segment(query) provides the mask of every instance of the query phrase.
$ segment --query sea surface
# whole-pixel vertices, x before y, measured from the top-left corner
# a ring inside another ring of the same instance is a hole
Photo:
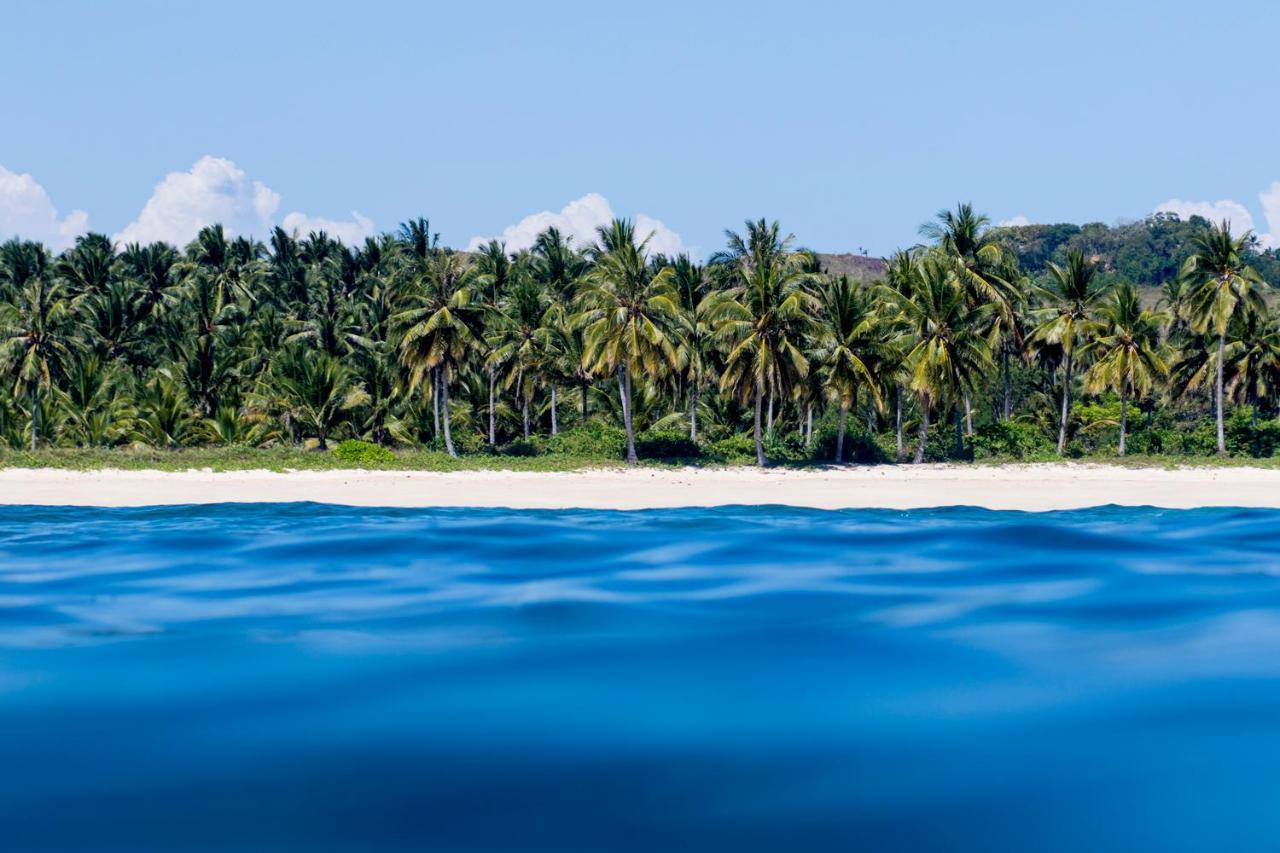
[[[1273,851],[1280,847],[1280,511],[1111,509],[1035,514],[970,510],[836,512],[765,507],[644,511],[371,510],[291,504],[133,509],[0,508],[0,850],[816,851]]]

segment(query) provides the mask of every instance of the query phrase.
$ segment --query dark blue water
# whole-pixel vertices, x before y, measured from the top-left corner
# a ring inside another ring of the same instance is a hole
[[[0,848],[89,850],[776,851],[825,850],[1276,850],[1280,830],[1280,512],[1107,509],[1040,515],[965,510],[825,512],[761,507],[642,512],[347,509],[306,505],[126,510],[0,508]]]

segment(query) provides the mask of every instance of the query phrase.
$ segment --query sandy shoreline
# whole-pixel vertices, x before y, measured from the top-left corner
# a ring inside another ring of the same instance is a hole
[[[217,473],[102,470],[83,472],[48,469],[0,469],[0,505],[136,506],[176,504],[312,501],[355,506],[565,508],[630,509],[737,504],[776,504],[830,509],[878,507],[900,509],[959,505],[1035,511],[1115,504],[1181,508],[1227,506],[1280,508],[1280,470],[1233,468],[1144,469],[1097,465],[1050,464],[993,466],[881,466],[820,470],[754,469],[750,468],[594,470],[558,473],[493,471],[437,472],[340,471],[290,472],[245,471]]]

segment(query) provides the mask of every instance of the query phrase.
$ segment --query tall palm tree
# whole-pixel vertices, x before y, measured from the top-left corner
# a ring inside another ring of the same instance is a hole
[[[693,263],[687,254],[681,254],[672,263],[673,276],[672,281],[678,300],[678,312],[675,319],[677,366],[687,390],[689,410],[688,418],[691,441],[696,441],[698,433],[697,412],[700,390],[708,371],[714,334],[709,318],[717,296],[710,286],[710,281],[703,266]]]
[[[753,433],[757,465],[767,465],[760,426],[765,395],[785,397],[794,384],[808,375],[809,365],[801,347],[819,303],[807,287],[814,279],[811,253],[792,250],[794,235],[782,236],[778,222],[746,222],[746,237],[727,230],[728,248],[712,257],[712,264],[726,266],[732,286],[715,304],[710,315],[718,338],[728,351],[720,385],[722,392],[735,394],[743,403],[754,400]]]
[[[979,331],[989,319],[990,305],[970,306],[955,259],[934,253],[916,261],[909,274],[912,280],[900,293],[895,303],[900,315],[897,322],[905,329],[910,345],[905,360],[912,388],[919,396],[920,418],[919,442],[914,461],[918,464],[924,460],[932,403],[946,399],[959,402],[991,367],[991,357],[987,343]]]
[[[530,404],[548,355],[546,326],[548,309],[546,296],[539,282],[528,274],[520,274],[499,304],[497,317],[490,328],[486,369],[492,376],[500,372],[504,389],[514,389],[520,406],[523,434],[526,439],[530,434]]]
[[[1165,314],[1142,309],[1138,292],[1131,284],[1125,282],[1116,287],[1100,312],[1097,337],[1086,345],[1094,360],[1086,375],[1085,389],[1091,394],[1106,388],[1115,390],[1120,395],[1121,409],[1118,455],[1125,456],[1126,448],[1128,404],[1131,395],[1143,395],[1149,392],[1156,380],[1168,375],[1169,367],[1160,350],[1160,330],[1170,318]]]
[[[1266,285],[1259,274],[1245,262],[1245,251],[1250,244],[1251,232],[1237,238],[1232,236],[1229,222],[1224,221],[1192,236],[1193,251],[1182,267],[1181,276],[1187,283],[1186,307],[1193,329],[1198,332],[1212,331],[1217,337],[1217,363],[1214,393],[1218,452],[1224,455],[1226,451],[1224,424],[1224,373],[1227,330],[1233,318],[1243,309],[1265,311],[1261,291]]]
[[[993,351],[1001,351],[1005,382],[1005,412],[1009,409],[1010,390],[1008,364],[1010,352],[1022,350],[1023,338],[1021,310],[1025,297],[1025,282],[1015,259],[1007,254],[993,238],[988,217],[977,213],[970,203],[960,203],[955,211],[941,210],[932,222],[921,226],[921,234],[934,240],[938,249],[955,261],[955,273],[971,307],[990,303],[995,309],[988,314],[987,328],[983,330]],[[968,434],[972,435],[972,407],[967,392],[963,401]]]
[[[450,456],[457,457],[450,428],[449,387],[452,372],[466,357],[470,348],[481,345],[483,310],[474,300],[475,268],[461,254],[445,249],[435,250],[424,277],[418,278],[415,288],[405,295],[403,306],[394,318],[394,323],[400,331],[398,349],[400,359],[408,373],[409,390],[417,390],[428,377],[434,377],[440,400],[446,449]]]
[[[71,309],[60,282],[44,272],[34,274],[21,284],[16,303],[0,303],[0,355],[15,375],[14,396],[20,396],[24,385],[30,390],[32,402],[31,427],[31,451],[36,449],[39,426],[41,386],[52,388],[56,368],[70,359],[70,336]]]
[[[475,258],[477,268],[476,287],[480,301],[488,313],[488,321],[494,320],[511,285],[513,274],[513,264],[504,244],[497,240],[491,240],[480,249]],[[488,381],[488,444],[496,446],[496,373],[493,365],[489,364],[486,369]]]
[[[815,326],[815,345],[813,359],[829,392],[839,404],[839,416],[835,460],[842,463],[847,414],[855,399],[859,388],[865,388],[877,407],[883,406],[879,383],[882,362],[888,350],[887,331],[868,290],[858,287],[850,282],[846,275],[829,281],[819,292],[820,309]]]
[[[1096,329],[1093,320],[1094,313],[1106,290],[1096,283],[1096,266],[1077,250],[1069,250],[1067,266],[1048,263],[1049,283],[1041,295],[1048,305],[1037,312],[1038,324],[1031,335],[1033,339],[1047,345],[1060,347],[1063,359],[1063,382],[1057,453],[1061,456],[1065,449],[1073,363],[1076,346],[1087,341]]]
[[[668,266],[658,267],[648,262],[647,247],[651,235],[638,239],[632,221],[615,218],[610,224],[597,229],[598,242],[592,251],[595,266],[584,276],[577,303],[580,310],[574,323],[584,328],[585,358],[592,370],[617,375],[626,439],[626,462],[636,463],[632,407],[632,382],[635,373],[656,378],[665,369],[674,369],[678,358],[667,330],[679,309],[671,287],[672,271]]]

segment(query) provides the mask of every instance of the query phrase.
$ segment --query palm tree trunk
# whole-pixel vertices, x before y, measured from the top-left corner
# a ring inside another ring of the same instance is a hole
[[[496,403],[495,394],[495,382],[496,380],[494,371],[491,366],[488,372],[489,385],[488,388],[488,439],[490,446],[496,446],[496,414],[495,407]]]
[[[812,446],[813,428],[813,403],[808,403],[806,407],[806,429],[805,446],[807,448]]]
[[[1224,368],[1225,346],[1225,332],[1219,334],[1215,392],[1216,398],[1216,422],[1218,454],[1226,454],[1224,428]]]
[[[697,411],[698,387],[696,379],[690,386],[690,440],[696,442],[697,438]]]
[[[955,454],[957,457],[962,456],[964,452],[963,421],[961,408],[962,404],[957,403],[954,414],[955,426]]]
[[[32,400],[33,398],[32,413],[31,451],[35,452],[37,448],[37,440],[39,416],[39,383],[37,379],[33,386]]]
[[[522,404],[522,412],[523,438],[527,440],[530,436],[529,403],[527,395],[522,392],[521,400]]]
[[[756,455],[758,466],[764,467],[767,461],[763,450],[761,430],[761,422],[763,402],[763,391],[762,384],[758,379],[755,388],[754,415],[754,426],[753,430]]]
[[[921,411],[921,416],[918,447],[914,460],[915,465],[923,462],[926,448],[927,436],[929,424],[930,405],[929,394],[926,392],[922,392],[920,405]]]
[[[1071,375],[1071,356],[1067,355],[1064,361],[1063,370],[1063,389],[1060,418],[1060,427],[1057,448],[1057,455],[1061,456],[1065,449]]]
[[[631,410],[631,389],[630,372],[625,364],[620,364],[618,370],[619,389],[623,410],[624,427],[626,438],[626,463],[631,464],[637,463],[638,459],[635,448]]]
[[[964,395],[965,422],[966,432],[966,436],[971,438],[973,434],[972,408],[970,395],[967,390]]]
[[[554,436],[558,434],[557,412],[557,391],[556,387],[553,383],[551,386],[551,407],[550,411],[551,417],[551,435]]]
[[[846,425],[847,407],[846,403],[842,400],[840,405],[835,460],[838,464],[843,461],[843,447]]]
[[[1007,421],[1011,419],[1012,400],[1011,395],[1010,356],[1007,345],[1003,349],[1002,355],[1003,367],[1003,420]]]
[[[774,410],[774,395],[771,390],[768,397],[767,425],[766,430],[767,434],[771,436],[773,432]]]
[[[440,409],[438,387],[438,374],[437,369],[432,368],[430,372],[431,378],[432,397],[433,407],[433,421],[434,437],[438,437],[440,433]]]
[[[589,400],[588,395],[589,386],[587,380],[580,380],[581,390],[582,426],[585,428],[587,425],[589,412],[588,405]]]
[[[1120,431],[1118,452],[1119,456],[1124,456],[1126,451],[1127,414],[1128,400],[1128,383],[1127,378],[1122,380],[1120,397],[1121,405]]]
[[[448,381],[447,368],[442,368],[439,372],[437,379],[440,389],[442,399],[444,436],[447,453],[452,457],[456,458],[457,454],[452,441],[450,425],[450,417],[448,403]]]
[[[866,405],[866,411],[867,427],[868,433],[874,434],[876,431],[875,415],[873,405],[870,399],[868,399]]]
[[[896,462],[901,462],[903,457],[903,418],[902,395],[902,385],[896,385],[895,422],[896,448]]]

